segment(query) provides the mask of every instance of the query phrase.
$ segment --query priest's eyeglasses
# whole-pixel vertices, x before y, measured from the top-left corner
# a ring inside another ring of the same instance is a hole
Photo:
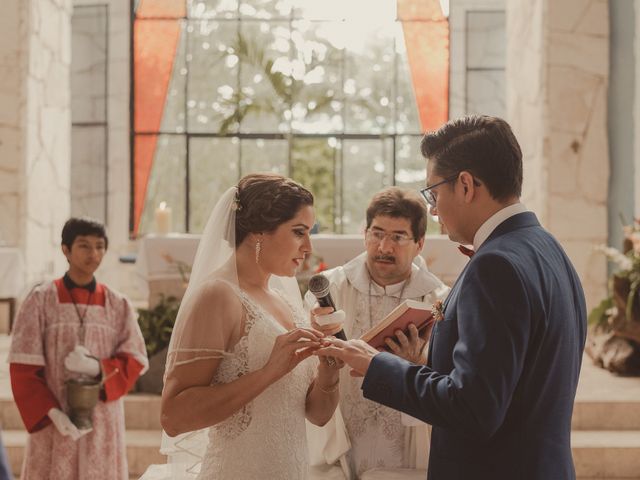
[[[386,237],[394,244],[398,246],[406,246],[415,239],[404,233],[400,233],[394,232],[388,233],[382,230],[376,230],[370,229],[366,231],[365,237],[366,241],[372,244],[377,244],[382,242]]]

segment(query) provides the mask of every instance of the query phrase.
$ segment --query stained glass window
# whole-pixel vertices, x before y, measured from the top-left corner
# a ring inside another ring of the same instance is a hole
[[[395,184],[415,188],[425,183],[425,164],[418,151],[422,132],[436,128],[448,120],[448,22],[441,12],[438,0],[246,0],[138,0],[133,7],[133,192],[131,228],[135,235],[153,231],[153,212],[162,200],[172,207],[175,231],[200,233],[213,201],[244,174],[256,171],[270,171],[288,175],[309,187],[316,197],[316,213],[321,232],[354,233],[361,231],[365,208],[371,196],[382,187]]]

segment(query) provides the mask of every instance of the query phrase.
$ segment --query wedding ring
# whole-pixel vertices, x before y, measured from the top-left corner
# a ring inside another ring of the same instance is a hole
[[[335,367],[336,365],[336,360],[332,357],[327,357],[327,364],[332,367]]]

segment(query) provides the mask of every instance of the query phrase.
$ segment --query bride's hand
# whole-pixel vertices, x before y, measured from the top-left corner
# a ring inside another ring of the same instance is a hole
[[[302,361],[310,356],[321,346],[320,341],[324,336],[322,332],[309,328],[297,328],[277,337],[273,348],[269,358],[263,368],[263,371],[275,381],[282,377],[291,371]]]
[[[338,358],[326,356],[319,356],[319,362],[318,369],[319,375],[326,376],[334,376],[338,374],[339,370],[343,368],[345,364],[345,362]],[[326,347],[331,345],[330,341],[326,338],[320,341],[321,347]]]

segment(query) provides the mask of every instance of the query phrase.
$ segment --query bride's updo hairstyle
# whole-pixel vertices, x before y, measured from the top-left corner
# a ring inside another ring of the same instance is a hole
[[[280,225],[292,219],[302,206],[313,206],[313,196],[307,189],[290,179],[276,174],[261,173],[247,175],[240,180],[237,187],[236,208],[235,243],[236,247],[241,244],[248,234],[252,232],[272,232]]]

